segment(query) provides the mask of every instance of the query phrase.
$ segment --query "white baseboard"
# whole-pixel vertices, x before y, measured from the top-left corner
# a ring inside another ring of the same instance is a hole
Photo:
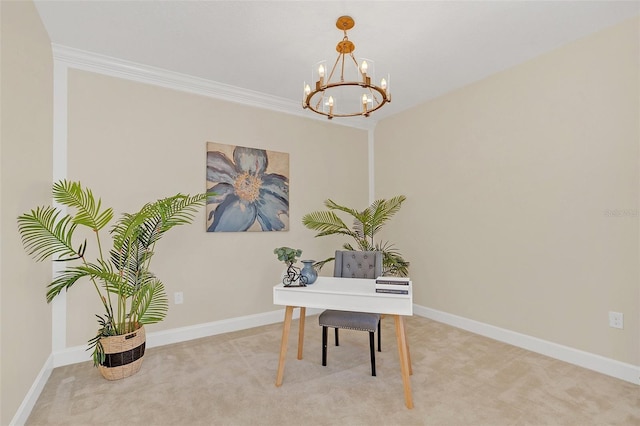
[[[283,322],[284,316],[284,309],[280,310],[234,318],[202,324],[156,332],[147,334],[147,347],[154,347],[181,342],[224,333],[247,329],[264,325]],[[316,309],[306,309],[306,316],[313,315],[321,311]],[[299,318],[299,310],[294,310],[293,318]]]
[[[223,333],[231,332],[275,323],[282,322],[284,317],[284,309],[275,311],[233,318],[190,326],[182,327],[155,332],[148,332],[146,336],[146,347],[151,348],[215,335]],[[87,349],[87,345],[67,348],[52,354],[53,360],[53,368],[83,362],[91,361],[91,354]],[[319,313],[322,310],[309,308],[305,311],[307,316]],[[299,310],[294,310],[294,318],[299,318]]]
[[[148,333],[146,337],[147,341],[147,347],[156,347],[210,336],[214,335],[282,322],[284,317],[284,309],[280,310],[212,322],[162,331]],[[87,345],[67,348],[53,353],[48,358],[12,420],[10,426],[17,426],[25,424],[53,369],[61,366],[84,362],[91,361],[91,353],[87,351]],[[323,310],[309,308],[305,311],[307,316],[318,314]],[[294,310],[293,318],[299,318],[299,310]]]
[[[414,314],[440,322],[557,359],[636,384],[640,385],[640,367],[607,358],[508,330],[418,305],[414,305]],[[234,318],[156,332],[147,333],[147,347],[156,347],[264,325],[282,322],[284,315],[284,309],[275,311]],[[51,354],[48,358],[12,420],[10,425],[21,425],[25,423],[51,373],[53,368],[91,360],[91,355],[84,345],[64,349]],[[321,309],[307,309],[307,316],[320,313]],[[294,318],[299,317],[299,311],[294,309]]]
[[[50,355],[43,366],[15,414],[9,425],[12,426],[19,426],[25,424],[43,389],[53,369],[53,356]]]
[[[414,304],[414,314],[421,316],[459,328],[506,343],[563,361],[635,384],[640,385],[640,367],[601,356],[512,331],[429,308]]]

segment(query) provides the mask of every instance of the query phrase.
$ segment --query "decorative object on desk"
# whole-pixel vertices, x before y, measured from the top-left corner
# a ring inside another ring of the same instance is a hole
[[[289,154],[261,149],[252,148],[207,142],[207,188],[218,195],[207,197],[207,232],[276,231],[288,231],[289,223]]]
[[[301,275],[301,269],[294,266],[298,257],[300,257],[302,253],[302,249],[295,249],[288,247],[280,247],[273,250],[279,261],[283,261],[287,265],[287,269],[283,277],[282,281],[285,286],[306,286],[307,282],[307,278]]]
[[[356,241],[357,249],[347,242],[342,246],[346,250],[375,251],[383,251],[383,266],[382,275],[408,276],[409,264],[395,247],[388,242],[374,242],[374,236],[383,226],[400,208],[406,197],[401,195],[387,200],[381,199],[374,201],[369,207],[360,211],[340,205],[329,199],[324,203],[329,210],[309,213],[303,216],[302,221],[307,228],[317,231],[316,237],[339,234],[350,236]],[[353,227],[349,228],[335,212],[335,210],[345,212],[353,217]],[[316,263],[316,267],[320,269],[327,263],[333,261],[332,257]]]
[[[305,284],[309,285],[313,284],[316,280],[318,275],[316,271],[314,267],[315,260],[301,260],[304,266],[301,270],[300,274],[305,280]]]
[[[75,210],[75,215],[63,213],[54,206],[41,206],[18,217],[18,228],[26,251],[38,261],[53,260],[57,262],[79,261],[79,265],[68,267],[55,275],[54,279],[47,287],[46,299],[49,303],[61,292],[70,288],[85,277],[92,283],[105,310],[104,317],[97,315],[99,326],[98,334],[88,342],[93,352],[94,363],[107,379],[123,378],[138,371],[144,352],[144,325],[156,323],[164,319],[168,309],[168,300],[163,284],[149,268],[157,242],[167,231],[175,226],[191,223],[195,214],[205,203],[207,194],[187,195],[179,194],[144,205],[136,214],[124,213],[111,229],[113,244],[108,253],[103,253],[104,242],[99,234],[110,222],[113,217],[112,208],[102,209],[101,200],[95,198],[91,190],[81,186],[80,182],[70,182],[63,180],[53,184],[53,199],[56,203]],[[95,235],[97,250],[95,261],[87,258],[87,239],[79,244],[74,239],[74,233],[79,225],[86,228]],[[136,346],[107,352],[105,339],[111,336],[126,336],[121,340],[134,342]]]
[[[375,287],[376,293],[383,293],[394,294],[407,295],[409,294],[410,280],[408,277],[380,276],[376,278]]]

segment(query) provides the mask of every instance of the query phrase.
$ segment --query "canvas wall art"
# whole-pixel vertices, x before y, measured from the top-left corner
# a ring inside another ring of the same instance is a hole
[[[216,193],[207,199],[206,215],[208,232],[280,231],[289,231],[289,154],[261,149],[207,142],[206,185],[207,191]]]

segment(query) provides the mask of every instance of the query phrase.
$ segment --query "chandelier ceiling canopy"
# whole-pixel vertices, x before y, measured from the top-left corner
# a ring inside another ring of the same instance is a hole
[[[304,82],[303,107],[319,114],[324,115],[331,119],[335,117],[348,117],[363,116],[368,117],[370,113],[376,111],[391,100],[388,74],[380,80],[379,85],[375,84],[375,70],[374,61],[364,58],[360,58],[360,62],[354,57],[355,44],[348,39],[347,31],[354,27],[355,21],[349,16],[341,16],[336,23],[336,27],[344,33],[343,39],[337,44],[336,49],[338,55],[330,70],[327,66],[327,61],[320,61],[312,69],[312,86]]]

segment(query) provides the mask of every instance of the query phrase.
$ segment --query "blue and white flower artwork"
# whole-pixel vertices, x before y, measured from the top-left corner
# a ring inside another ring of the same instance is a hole
[[[289,225],[289,154],[261,149],[207,142],[207,191],[215,193],[207,199],[207,232],[276,231],[288,231]]]

